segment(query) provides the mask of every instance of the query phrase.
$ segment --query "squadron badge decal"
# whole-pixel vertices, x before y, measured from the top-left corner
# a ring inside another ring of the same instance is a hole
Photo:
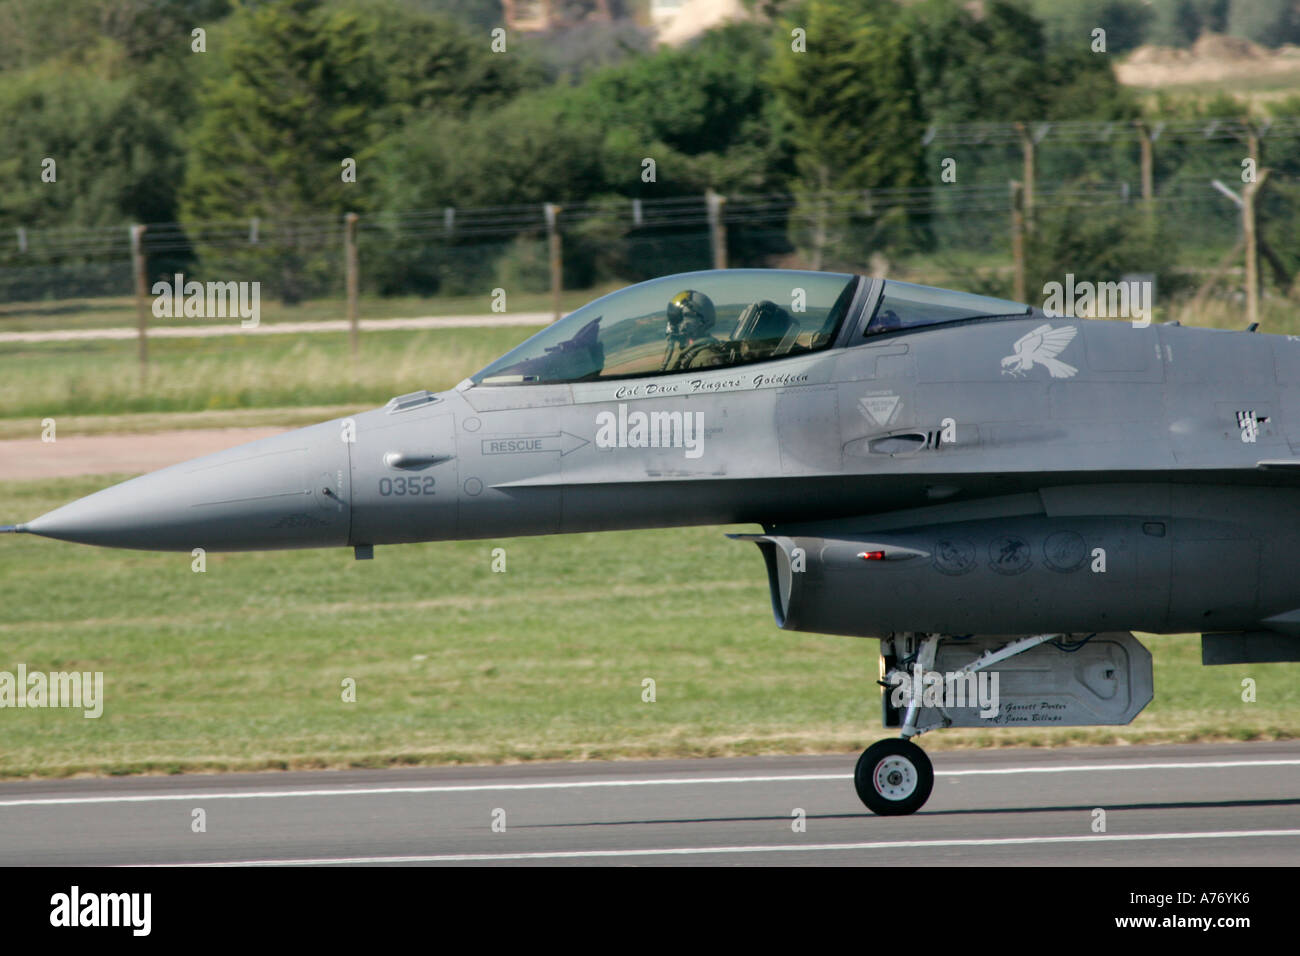
[[[1013,354],[1001,359],[1002,373],[1022,377],[1037,363],[1047,368],[1053,378],[1069,378],[1077,374],[1077,368],[1057,359],[1058,355],[1068,346],[1075,336],[1077,330],[1073,325],[1054,329],[1049,323],[1044,323],[1016,341],[1013,346]]]

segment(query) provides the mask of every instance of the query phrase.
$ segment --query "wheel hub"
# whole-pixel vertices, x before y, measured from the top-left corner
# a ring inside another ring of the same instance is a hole
[[[914,766],[910,761],[900,755],[890,755],[881,760],[876,766],[873,779],[877,793],[889,800],[904,800],[912,794],[918,784],[918,775]]]

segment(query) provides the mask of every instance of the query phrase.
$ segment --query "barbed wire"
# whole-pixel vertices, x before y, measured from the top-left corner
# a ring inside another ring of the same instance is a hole
[[[1154,121],[1141,120],[1121,121],[1078,121],[986,122],[930,125],[922,138],[922,144],[1019,145],[1028,137],[1036,144],[1048,140],[1073,143],[1121,142],[1138,142],[1146,136],[1155,141],[1161,138],[1225,140],[1232,139],[1245,140],[1252,136],[1273,139],[1300,138],[1300,116],[1252,121],[1233,118]]]
[[[1007,214],[1011,203],[1009,184],[945,184],[925,186],[797,193],[735,194],[725,197],[719,214],[722,225],[743,227],[788,223],[799,224],[864,222],[900,212],[916,217],[978,213]],[[281,220],[261,219],[147,223],[141,244],[146,255],[226,250],[256,251],[260,246],[285,246],[316,250],[342,247],[342,216],[315,214]],[[545,233],[547,226],[544,203],[384,211],[359,216],[358,233],[373,240],[486,240]],[[587,223],[606,222],[630,231],[664,231],[707,226],[712,220],[705,194],[658,199],[600,198],[558,204],[561,233]],[[0,254],[14,267],[54,258],[130,258],[130,226],[124,225],[35,229],[17,227],[0,234]],[[1037,183],[1033,194],[1036,210],[1078,205],[1127,205],[1139,201],[1138,191],[1127,180],[1085,183]],[[1164,184],[1150,200],[1158,206],[1198,204],[1216,207],[1223,205],[1208,183],[1185,180]]]

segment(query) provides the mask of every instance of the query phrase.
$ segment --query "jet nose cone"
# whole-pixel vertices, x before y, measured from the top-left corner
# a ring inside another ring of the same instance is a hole
[[[329,422],[261,440],[193,460],[119,484],[76,501],[27,523],[21,530],[51,538],[104,546],[152,550],[253,550],[346,545],[350,525],[349,448],[339,422]]]

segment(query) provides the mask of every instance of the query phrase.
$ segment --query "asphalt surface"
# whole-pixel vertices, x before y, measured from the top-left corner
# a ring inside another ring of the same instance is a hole
[[[556,764],[366,771],[208,775],[15,782],[0,785],[0,865],[284,864],[729,865],[1295,865],[1300,863],[1300,742],[1285,743],[965,751],[934,754],[936,785],[927,807],[912,817],[876,818],[859,805],[851,784],[855,755]],[[794,810],[804,810],[806,830],[796,833]],[[1094,832],[1097,808],[1105,811],[1105,832]],[[194,832],[200,809],[206,832]]]

